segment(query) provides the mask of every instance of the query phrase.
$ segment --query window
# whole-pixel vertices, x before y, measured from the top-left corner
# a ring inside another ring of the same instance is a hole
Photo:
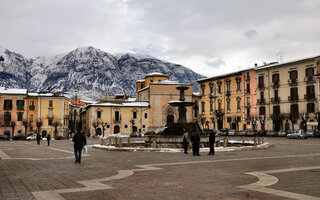
[[[241,91],[241,82],[239,81],[237,81],[237,91]]]
[[[6,125],[10,125],[9,124],[11,121],[11,113],[10,112],[6,112],[4,115],[4,121]]]
[[[35,108],[34,101],[31,101],[29,106],[29,110],[34,110]]]
[[[32,113],[30,116],[30,122],[33,122],[34,121],[34,117]]]
[[[205,95],[205,85],[203,83],[201,86],[202,91],[202,95]]]
[[[289,107],[291,108],[291,115],[295,117],[299,117],[299,109],[298,104],[293,104]]]
[[[247,93],[250,93],[250,83],[247,83],[247,85],[246,89]]]
[[[115,111],[115,121],[120,121],[120,112],[119,111]]]
[[[291,100],[298,100],[298,88],[290,88],[290,92]]]
[[[213,85],[214,84],[210,83],[210,95],[213,95]]]
[[[220,95],[221,91],[221,83],[218,83],[218,92]]]
[[[53,123],[52,124],[52,119],[48,119],[48,125],[52,125]]]
[[[227,84],[227,92],[230,92],[230,81],[228,81]]]
[[[250,80],[250,72],[246,72],[246,76],[247,80]]]
[[[259,76],[258,81],[259,79],[259,83],[258,84],[260,85],[258,85],[260,89],[263,88],[264,88],[264,76]]]
[[[22,112],[18,112],[17,115],[17,121],[22,121],[23,117],[23,113]]]
[[[306,87],[306,94],[308,99],[310,99],[315,98],[314,85],[310,85]]]
[[[250,104],[250,97],[247,97],[247,106],[251,105]]]
[[[227,110],[229,113],[231,109],[230,104],[230,99],[227,99]]]
[[[145,128],[145,125],[142,125],[142,128]]]
[[[279,116],[280,114],[280,106],[273,106],[273,115],[275,116]]]
[[[12,110],[12,100],[4,100],[4,110]]]
[[[261,91],[260,94],[260,99],[262,100],[260,100],[262,104],[264,101],[264,91]]]
[[[241,99],[239,98],[237,98],[237,109],[238,111],[241,110]]]
[[[97,111],[97,118],[101,118],[101,111]]]
[[[277,100],[278,100],[278,90],[274,90],[274,99]]]
[[[137,112],[135,110],[133,113],[133,119],[136,119],[137,117]]]
[[[151,84],[153,81],[154,80],[150,80]]]
[[[144,113],[144,118],[147,119],[148,117],[148,113]]]
[[[202,106],[201,109],[202,107],[202,113],[205,113],[205,102],[201,102]]]
[[[306,68],[305,73],[306,73],[306,77],[310,77],[314,76],[314,68],[312,67],[308,67],[310,68]]]
[[[142,82],[141,87],[141,89],[144,88],[144,84]]]
[[[308,103],[307,106],[307,113],[314,113],[315,112],[315,108],[314,103]]]
[[[279,74],[273,74],[272,77],[272,82],[279,82]]]
[[[194,117],[198,117],[198,103],[199,102],[195,101],[194,110]]]
[[[298,78],[298,75],[297,70],[292,70],[294,71],[290,71],[289,74],[291,80],[293,80],[294,78],[294,80]]]
[[[24,110],[24,100],[17,100],[16,104],[17,102],[17,110]]]
[[[213,101],[211,99],[210,104],[210,112],[213,112]]]
[[[247,119],[251,118],[250,117],[250,108],[247,108]]]
[[[124,128],[128,128],[128,125],[124,125]]]
[[[259,114],[261,115],[265,115],[265,107],[263,106],[264,107],[259,107]]]
[[[51,100],[49,100],[49,107],[53,107],[53,101]]]

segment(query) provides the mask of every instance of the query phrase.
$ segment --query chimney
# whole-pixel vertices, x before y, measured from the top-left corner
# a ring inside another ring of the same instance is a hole
[[[258,64],[256,63],[253,65],[256,67],[258,67]]]

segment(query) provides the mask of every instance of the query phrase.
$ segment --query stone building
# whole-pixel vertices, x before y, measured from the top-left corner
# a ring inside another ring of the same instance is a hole
[[[316,93],[319,89],[319,85],[316,82],[315,74],[317,63],[319,64],[320,55],[315,57],[307,58],[279,64],[277,63],[256,67],[256,72],[258,80],[257,98],[259,102],[257,106],[258,111],[257,116],[259,118],[258,129],[262,130],[279,131],[280,129],[285,130],[289,130],[301,128],[308,129],[316,129],[317,125],[316,114],[319,110]]]

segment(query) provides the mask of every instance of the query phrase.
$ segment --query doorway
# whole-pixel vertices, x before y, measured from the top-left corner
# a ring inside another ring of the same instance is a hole
[[[114,134],[120,133],[120,127],[117,125],[115,125],[114,128]]]

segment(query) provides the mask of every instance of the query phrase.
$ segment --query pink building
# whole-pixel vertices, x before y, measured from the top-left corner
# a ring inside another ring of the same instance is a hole
[[[243,129],[256,129],[256,123],[258,119],[257,119],[256,115],[257,103],[263,104],[265,102],[262,100],[258,100],[257,102],[256,93],[257,82],[256,77],[256,72],[254,68],[242,71],[243,89],[244,87],[243,98],[243,118],[242,116],[243,122]]]

